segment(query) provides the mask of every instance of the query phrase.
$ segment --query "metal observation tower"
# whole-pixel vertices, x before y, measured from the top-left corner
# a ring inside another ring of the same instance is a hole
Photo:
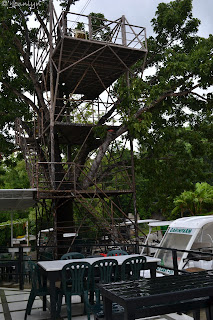
[[[38,41],[34,44],[33,57],[35,70],[39,77],[42,89],[45,106],[39,106],[39,113],[35,115],[31,135],[26,134],[25,127],[27,123],[22,119],[17,119],[16,126],[16,141],[24,155],[32,188],[37,188],[37,201],[42,205],[37,208],[37,223],[44,221],[55,229],[55,240],[58,245],[62,245],[68,241],[63,235],[68,233],[75,232],[77,237],[81,233],[82,238],[92,234],[97,237],[106,234],[113,241],[132,241],[115,226],[133,219],[133,226],[138,227],[134,222],[137,217],[135,198],[135,189],[133,151],[133,146],[127,131],[123,129],[121,122],[121,98],[115,88],[118,79],[122,76],[128,84],[132,66],[139,60],[145,61],[147,49],[145,28],[129,24],[124,16],[114,21],[108,20],[92,15],[87,16],[64,11],[58,17],[50,0],[49,19],[39,28]]]

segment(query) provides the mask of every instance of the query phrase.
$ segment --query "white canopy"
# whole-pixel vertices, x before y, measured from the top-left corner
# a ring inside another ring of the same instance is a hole
[[[170,221],[158,221],[149,223],[149,226],[152,227],[165,226],[169,225],[174,221],[172,220]]]
[[[13,211],[20,210],[25,210],[30,207],[33,207],[35,204],[36,189],[0,189],[0,212],[11,211],[11,246],[13,246]]]
[[[35,203],[36,189],[0,189],[0,211],[7,211],[24,210],[28,208],[33,206]]]

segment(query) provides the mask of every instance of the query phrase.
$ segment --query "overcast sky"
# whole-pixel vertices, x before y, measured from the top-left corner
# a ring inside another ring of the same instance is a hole
[[[71,12],[75,12],[80,13],[87,3],[89,3],[86,8],[82,13],[87,15],[91,12],[100,12],[104,14],[107,19],[111,20],[116,19],[124,15],[125,15],[130,24],[134,24],[146,27],[148,38],[152,33],[152,29],[150,21],[154,16],[157,8],[157,5],[162,2],[167,3],[171,1],[167,0],[104,0],[81,0],[71,7]],[[201,25],[199,31],[200,36],[208,37],[209,34],[213,34],[213,0],[193,0],[193,11],[194,17],[201,19]]]

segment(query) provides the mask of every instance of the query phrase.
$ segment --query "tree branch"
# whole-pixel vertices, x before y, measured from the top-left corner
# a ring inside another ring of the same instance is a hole
[[[80,1],[78,0],[69,0],[67,6],[66,5],[66,10],[64,10],[68,12],[70,10],[70,6],[76,2],[76,1]]]
[[[120,102],[121,101],[117,100],[111,109],[104,115],[100,118],[97,124],[97,125],[101,125],[104,124],[113,113],[116,109],[117,107],[120,103]]]
[[[142,113],[146,112],[151,109],[155,107],[158,104],[166,98],[168,97],[185,96],[193,92],[191,91],[200,86],[197,84],[190,89],[180,92],[175,93],[175,92],[168,91],[164,93],[159,97],[155,100],[149,105],[143,108],[139,109],[137,113],[135,115],[135,119],[137,119]]]
[[[191,92],[192,94],[197,96],[202,99],[206,101],[208,101],[208,99],[195,92]]]
[[[30,43],[29,32],[26,22],[25,17],[21,9],[19,8],[21,7],[18,7],[18,11],[19,11],[22,17],[22,22],[24,26],[25,32],[24,32],[27,45],[27,50],[26,54],[27,54],[29,60],[30,54]]]
[[[124,133],[128,131],[128,127],[125,125],[121,125],[119,129],[114,133],[110,134],[108,133],[107,137],[103,144],[100,147],[97,155],[95,159],[94,160],[89,173],[88,174],[88,178],[90,179],[85,179],[84,184],[85,189],[89,184],[90,182],[93,178],[96,173],[101,161],[104,156],[107,149],[111,142],[117,138]],[[168,97],[185,96],[192,92],[195,88],[199,87],[199,83],[190,89],[180,92],[175,93],[175,92],[168,91],[164,93],[149,105],[145,107],[138,110],[134,117],[135,119],[139,118],[141,114],[153,108],[166,98]]]
[[[47,28],[47,27],[44,22],[41,18],[40,15],[39,15],[37,10],[34,11],[34,12],[36,16],[36,17],[38,20],[40,24],[44,30],[46,34],[48,39],[49,39],[49,32]]]
[[[46,104],[45,104],[42,92],[41,87],[38,81],[34,68],[33,68],[28,55],[23,49],[22,43],[20,41],[16,35],[15,34],[13,39],[16,47],[21,54],[24,60],[24,65],[26,70],[27,69],[29,73],[29,74],[34,86],[37,97],[38,97],[39,105],[44,109],[45,113],[48,113],[48,110]],[[4,21],[2,24],[2,25],[7,31],[8,29],[8,28]]]
[[[10,90],[17,96],[22,100],[23,100],[28,106],[29,104],[38,115],[38,109],[34,103],[33,103],[31,99],[30,99],[20,92],[13,87],[7,82],[5,80],[1,80],[1,81],[4,86]]]
[[[114,139],[113,134],[109,133],[108,133],[106,138],[104,142],[99,148],[98,154],[97,155],[93,162],[89,172],[83,183],[83,188],[88,189],[86,188],[90,185],[91,181],[95,175],[100,164],[110,144]]]

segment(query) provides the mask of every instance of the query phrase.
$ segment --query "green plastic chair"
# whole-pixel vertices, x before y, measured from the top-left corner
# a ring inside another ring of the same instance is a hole
[[[29,263],[30,276],[32,283],[32,287],[28,300],[25,315],[24,320],[28,319],[27,318],[27,315],[30,315],[34,301],[37,295],[38,296],[45,296],[50,294],[50,289],[47,287],[42,285],[41,280],[40,271],[38,266],[35,262],[31,261],[27,262]],[[57,288],[56,288],[56,295],[57,297],[59,293],[59,289]]]
[[[121,280],[135,280],[140,279],[140,274],[141,270],[144,270],[144,266],[146,262],[146,257],[142,256],[138,256],[136,257],[131,257],[127,259],[122,263],[121,268]]]
[[[86,257],[82,254],[78,252],[69,252],[71,253],[67,253],[63,255],[60,259],[61,260],[66,260],[77,259],[81,259]]]
[[[107,253],[107,257],[112,256],[129,255],[128,254],[126,251],[118,249],[114,249],[116,250],[112,250]]]
[[[30,273],[30,269],[29,262],[30,261],[32,260],[32,256],[24,255],[23,258],[23,273],[25,278],[29,280],[27,281],[30,282],[31,277]]]
[[[91,285],[94,289],[95,287],[95,283],[109,283],[114,282],[117,280],[118,264],[117,260],[116,260],[112,258],[110,259],[101,259],[93,263],[91,267],[92,267],[91,272]]]
[[[73,295],[76,295],[83,296],[85,290],[88,290],[90,281],[91,271],[91,266],[89,263],[85,262],[73,262],[66,264],[62,269],[62,290],[59,295],[58,310],[58,314],[60,314],[61,307],[62,301],[62,296],[65,295],[65,299],[67,307],[67,316],[68,320],[72,320],[72,316],[71,299]]]
[[[45,252],[41,252],[39,255],[39,260],[42,261],[50,261],[54,260],[54,256],[52,252],[44,251]]]
[[[91,278],[90,291],[88,290],[87,289],[84,293],[84,298],[85,308],[87,315],[88,320],[90,320],[90,315],[93,314],[99,314],[101,311],[103,314],[103,306],[100,300],[100,292],[96,287],[96,283],[109,283],[113,282],[117,280],[118,264],[117,260],[113,259],[101,259],[93,263],[91,267]],[[94,300],[94,293],[95,295],[95,303]]]
[[[1,272],[0,273],[2,281],[4,279],[6,279],[8,282],[9,280],[12,275],[12,268],[10,264],[7,262],[10,262],[11,258],[12,258],[11,253],[0,253],[0,260],[1,264],[0,268]],[[17,278],[16,280],[18,281]]]

